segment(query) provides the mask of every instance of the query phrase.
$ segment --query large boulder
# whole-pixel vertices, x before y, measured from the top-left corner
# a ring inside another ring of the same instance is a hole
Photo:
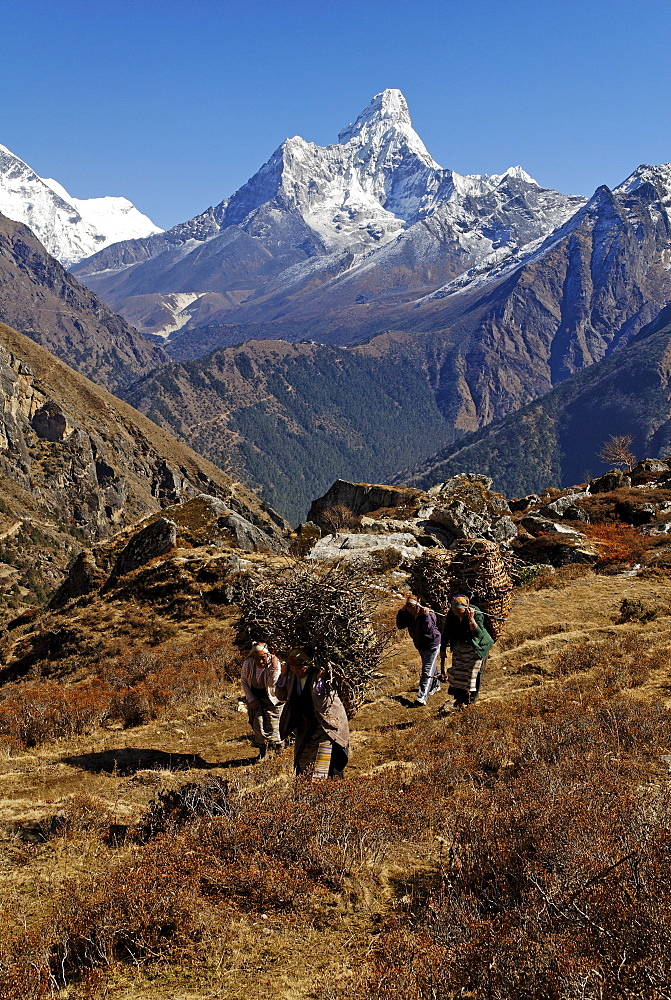
[[[174,521],[164,517],[160,517],[148,524],[130,539],[118,555],[112,573],[112,578],[117,578],[131,572],[155,558],[163,555],[175,546],[177,538],[177,527]]]
[[[391,550],[398,554],[396,563],[413,561],[425,550],[412,533],[345,533],[326,535],[309,551],[308,559],[327,561],[336,560],[357,561],[380,555]]]
[[[107,576],[106,571],[97,565],[90,552],[81,552],[71,567],[67,576],[50,599],[48,608],[56,608],[61,607],[70,600],[100,590]]]
[[[668,483],[671,478],[671,459],[645,459],[640,462],[631,470],[630,475],[631,481],[633,485],[638,486],[645,484],[649,484],[654,487],[656,485],[663,485],[668,486]]]
[[[631,477],[620,470],[613,470],[589,482],[588,490],[591,494],[602,493],[608,493],[618,489],[629,488],[632,482]]]
[[[428,491],[432,503],[429,508],[420,510],[419,515],[423,515],[427,526],[435,524],[445,528],[456,538],[483,538],[501,543],[507,543],[516,537],[517,530],[511,517],[510,507],[503,496],[490,490],[492,481],[489,477],[473,474],[460,474]]]
[[[54,443],[64,441],[72,432],[73,428],[65,413],[58,404],[52,401],[46,401],[33,415],[31,425],[38,437]]]
[[[537,512],[541,515],[552,519],[561,518],[572,520],[587,520],[587,515],[578,507],[576,507],[576,502],[587,495],[587,489],[578,491],[572,491],[562,495],[548,503],[538,508]],[[576,511],[580,512],[576,518],[572,516]]]
[[[525,562],[547,564],[558,567],[574,563],[592,565],[599,559],[599,550],[597,545],[578,532],[571,531],[564,529],[525,540],[514,549],[515,555]]]
[[[333,530],[333,519],[330,513],[335,510],[351,512],[354,516],[363,515],[386,508],[403,509],[411,516],[416,509],[418,501],[425,495],[420,490],[412,488],[375,485],[337,480],[322,497],[313,501],[308,514],[308,520],[318,525],[322,530],[329,532]]]

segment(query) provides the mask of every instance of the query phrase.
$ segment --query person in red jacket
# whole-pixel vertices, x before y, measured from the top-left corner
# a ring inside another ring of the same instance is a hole
[[[437,673],[436,666],[441,640],[441,634],[438,626],[435,612],[422,606],[416,596],[409,596],[403,607],[398,610],[396,618],[396,628],[401,629],[406,628],[421,658],[421,672],[415,706],[425,706],[429,696],[440,690],[440,683]]]

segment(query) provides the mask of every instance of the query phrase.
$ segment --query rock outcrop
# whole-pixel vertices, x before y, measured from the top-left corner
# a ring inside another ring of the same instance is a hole
[[[414,489],[336,481],[324,496],[313,502],[308,517],[327,535],[311,551],[312,558],[353,558],[372,555],[384,549],[396,549],[406,563],[417,557],[425,548],[435,546],[449,547],[456,539],[477,538],[508,544],[518,535],[509,506],[502,496],[491,491],[491,479],[476,475],[460,475],[425,492]],[[356,531],[347,533],[355,521]]]
[[[249,547],[281,550],[290,526],[252,493],[128,406],[76,373],[27,338],[0,323],[0,539],[6,537],[8,585],[26,589],[25,579],[31,577],[30,589],[42,579],[48,590],[60,581],[65,566],[82,546],[108,539],[118,531],[163,508],[206,493],[222,506],[219,515],[227,521],[227,537],[249,535]],[[30,559],[31,550],[43,552],[39,559]],[[16,576],[18,563],[23,564],[22,573]]]

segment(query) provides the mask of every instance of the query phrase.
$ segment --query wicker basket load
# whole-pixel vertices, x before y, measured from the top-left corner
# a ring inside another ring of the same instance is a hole
[[[466,594],[476,606],[483,611],[487,628],[495,639],[499,639],[504,631],[505,623],[512,606],[512,582],[505,566],[499,546],[494,542],[483,539],[461,539],[449,550],[430,548],[415,561],[411,578],[413,590],[428,604],[439,612],[444,612],[448,607],[451,596],[457,592]]]
[[[245,646],[256,641],[264,641],[281,656],[295,647],[302,647],[308,652],[316,666],[327,671],[351,719],[361,706],[370,687],[387,643],[385,633],[371,621],[376,601],[371,593],[364,570],[350,564],[321,567],[296,563],[280,573],[251,583],[240,603],[241,614],[238,625],[238,642]]]

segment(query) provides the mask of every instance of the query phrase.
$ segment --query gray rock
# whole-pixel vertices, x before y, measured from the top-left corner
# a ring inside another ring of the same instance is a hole
[[[516,513],[518,512],[525,511],[533,507],[540,501],[540,497],[535,494],[531,494],[522,498],[507,500],[511,511]]]
[[[279,554],[286,551],[287,545],[284,540],[272,537],[242,516],[228,510],[217,518],[217,526],[228,533],[236,545],[246,551],[264,551]]]
[[[552,533],[556,531],[556,526],[554,522],[548,519],[535,514],[530,514],[521,519],[520,523],[532,536],[537,537],[542,534]]]
[[[661,480],[665,483],[671,475],[671,460],[653,459],[644,459],[635,466],[630,472],[631,480],[633,485],[638,485],[650,483],[651,487],[657,485],[655,480]]]
[[[324,496],[313,501],[307,518],[325,531],[332,530],[332,526],[324,515],[332,508],[341,507],[350,511],[355,515],[364,515],[382,508],[396,508],[412,504],[423,496],[422,491],[412,488],[374,485],[337,480],[329,489]]]
[[[572,521],[581,521],[588,524],[590,520],[589,514],[582,508],[576,505],[572,505],[565,508],[563,514],[564,519]]]
[[[654,536],[671,533],[671,521],[665,521],[663,522],[656,522],[644,525],[640,527],[640,534],[648,536]]]
[[[159,517],[144,528],[130,539],[117,558],[112,573],[112,578],[116,578],[130,572],[147,563],[152,559],[163,555],[175,546],[177,537],[177,528],[175,522],[163,517]]]
[[[590,482],[588,488],[590,494],[610,492],[617,489],[631,487],[632,480],[630,476],[625,474],[620,470],[613,470]]]
[[[34,414],[31,421],[31,425],[38,437],[51,442],[60,442],[65,440],[72,431],[72,427],[61,407],[53,401],[46,401]]]
[[[56,608],[61,607],[70,600],[98,590],[102,587],[107,575],[105,571],[97,566],[90,553],[82,551],[74,562],[66,578],[58,588],[49,602],[49,608]]]
[[[350,561],[359,561],[391,548],[398,550],[401,554],[403,560],[407,562],[412,561],[420,555],[423,550],[412,533],[338,533],[326,536],[319,541],[310,552],[308,558],[322,561],[344,559]]]
[[[566,511],[579,509],[575,507],[575,501],[585,496],[587,491],[573,492],[559,497],[555,500],[539,508],[538,513],[543,516],[551,518],[559,518],[576,519],[570,518]],[[581,517],[577,519],[584,519]]]

